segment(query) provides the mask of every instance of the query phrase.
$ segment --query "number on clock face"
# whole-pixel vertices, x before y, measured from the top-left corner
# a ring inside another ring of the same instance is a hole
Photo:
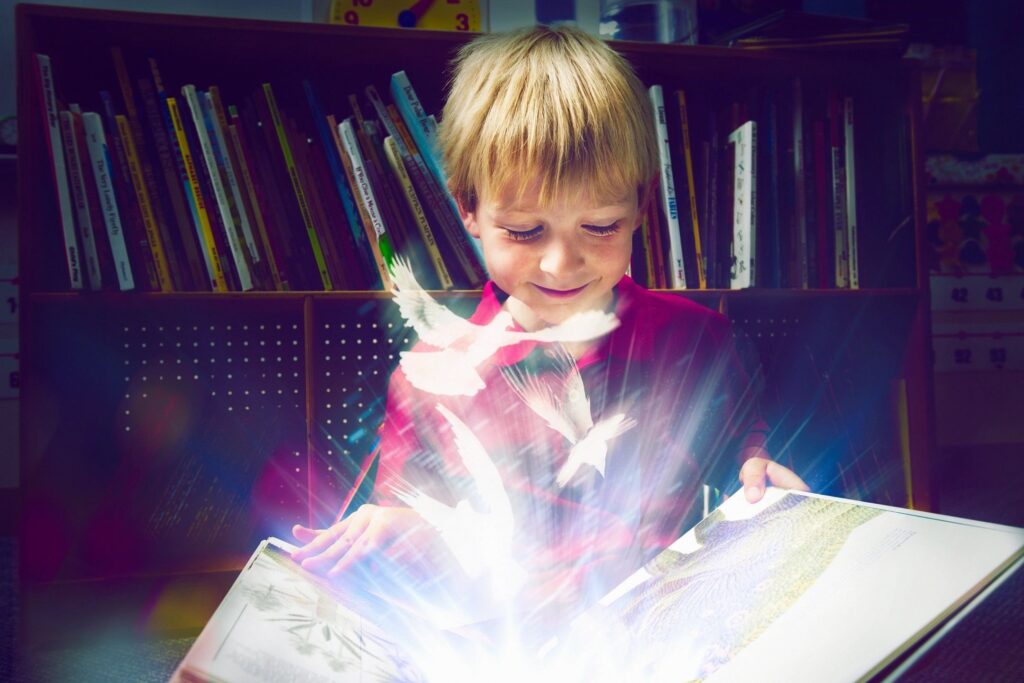
[[[421,28],[435,30],[481,31],[479,0],[445,0],[441,2],[434,0],[332,0],[330,23],[371,26],[413,28]]]

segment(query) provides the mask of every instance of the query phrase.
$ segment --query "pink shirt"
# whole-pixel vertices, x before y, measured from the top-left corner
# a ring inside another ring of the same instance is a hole
[[[550,590],[549,581],[568,581],[574,591],[585,590],[594,598],[601,596],[699,519],[702,485],[717,476],[716,487],[736,484],[742,446],[763,443],[763,426],[747,397],[749,384],[734,350],[729,322],[724,316],[676,295],[649,292],[625,277],[615,286],[615,312],[622,324],[584,353],[577,363],[588,394],[593,421],[621,412],[637,420],[637,426],[609,441],[604,478],[587,466],[562,490],[554,478],[569,453],[570,443],[523,403],[502,375],[501,366],[517,364],[542,373],[552,354],[549,345],[527,342],[505,347],[477,368],[487,387],[472,397],[441,397],[413,388],[399,367],[391,377],[380,444],[380,459],[374,494],[375,503],[397,505],[392,486],[412,486],[450,504],[468,498],[479,511],[484,508],[453,444],[450,426],[435,406],[441,402],[473,430],[496,464],[512,503],[516,527],[516,555],[533,576],[537,590]],[[471,321],[482,325],[494,319],[507,295],[488,282]],[[430,351],[432,347],[419,343],[415,351]]]

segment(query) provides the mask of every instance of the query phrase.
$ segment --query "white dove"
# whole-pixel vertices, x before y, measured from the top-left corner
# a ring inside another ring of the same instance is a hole
[[[588,341],[608,333],[620,324],[615,314],[599,311],[577,313],[560,324],[534,332],[511,331],[514,321],[509,313],[501,311],[487,325],[478,325],[456,314],[432,298],[417,282],[408,261],[396,257],[391,266],[394,298],[407,325],[413,328],[423,342],[440,350],[436,351],[405,351],[400,354],[402,371],[413,386],[433,394],[473,396],[486,385],[476,368],[501,347],[525,341],[572,343]]]
[[[479,493],[488,510],[480,513],[464,498],[453,507],[417,490],[395,490],[396,496],[440,532],[441,537],[469,577],[477,578],[489,571],[496,597],[509,597],[514,595],[525,579],[525,572],[512,558],[512,545],[514,522],[511,504],[500,475],[487,452],[470,428],[442,404],[437,404],[437,409],[451,425],[457,450]]]
[[[582,465],[589,464],[604,478],[609,440],[636,426],[636,420],[629,418],[623,413],[618,413],[594,423],[591,413],[589,400],[577,365],[572,355],[559,345],[560,352],[554,357],[559,361],[561,380],[556,382],[557,394],[546,381],[531,373],[525,373],[514,366],[504,367],[502,371],[512,388],[533,411],[547,422],[550,427],[564,436],[571,445],[569,455],[556,476],[556,482],[559,487],[565,487]]]

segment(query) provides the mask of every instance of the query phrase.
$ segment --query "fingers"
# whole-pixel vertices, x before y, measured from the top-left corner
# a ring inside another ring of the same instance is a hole
[[[292,527],[293,537],[298,541],[304,545],[312,541],[320,534],[325,532],[327,530],[319,529],[313,529],[297,524]]]
[[[804,491],[810,491],[809,487],[796,473],[774,461],[770,461],[766,469],[767,476],[773,485],[783,488]]]
[[[740,479],[746,499],[750,503],[755,503],[761,500],[764,494],[766,481],[777,487],[804,491],[810,491],[809,487],[796,473],[780,464],[764,457],[753,457],[745,461],[740,471]]]
[[[299,561],[304,569],[318,573],[324,573],[344,557],[363,534],[373,518],[372,513],[364,513],[360,510],[349,518],[348,523],[336,533],[324,534],[306,547],[311,548],[316,544],[316,551],[307,554]],[[341,523],[331,528],[341,527]]]
[[[376,506],[364,505],[350,516],[324,530],[311,530],[301,525],[295,525],[292,530],[293,534],[305,544],[291,555],[293,560],[300,562],[309,557],[318,555],[328,548],[346,532],[351,524],[357,523],[366,516],[371,514]]]
[[[746,499],[749,503],[756,503],[763,497],[765,486],[768,466],[772,461],[759,457],[754,457],[745,461],[741,468],[739,477],[743,488]]]

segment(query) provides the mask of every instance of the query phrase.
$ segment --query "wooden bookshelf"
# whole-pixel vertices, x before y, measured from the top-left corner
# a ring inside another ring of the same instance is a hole
[[[347,95],[373,83],[385,92],[391,73],[405,69],[429,112],[440,111],[447,62],[470,35],[102,11],[20,4],[17,9],[19,228],[22,298],[21,573],[29,603],[49,587],[175,575],[192,576],[212,568],[232,568],[267,534],[286,536],[293,522],[328,522],[371,445],[391,369],[410,336],[384,292],[65,293],[61,236],[47,169],[46,143],[31,72],[33,52],[51,55],[61,98],[95,107],[96,91],[117,88],[108,48],[120,45],[130,68],[151,55],[159,61],[167,87],[217,84],[228,102],[270,81],[284,103],[300,101],[302,77],[314,79],[326,111],[345,115]],[[767,417],[780,427],[772,442],[776,454],[825,492],[935,509],[929,467],[933,446],[929,295],[924,263],[924,221],[918,74],[900,60],[754,52],[722,48],[620,43],[614,46],[633,61],[645,82],[698,94],[714,105],[768,84],[783,88],[798,76],[805,84],[839,86],[859,103],[857,190],[863,204],[859,240],[862,289],[687,290],[678,293],[729,315],[750,366],[763,368]],[[447,292],[444,300],[459,312],[473,309],[476,292]],[[26,628],[37,635],[48,626],[42,615]],[[908,144],[895,144],[899,130]]]

